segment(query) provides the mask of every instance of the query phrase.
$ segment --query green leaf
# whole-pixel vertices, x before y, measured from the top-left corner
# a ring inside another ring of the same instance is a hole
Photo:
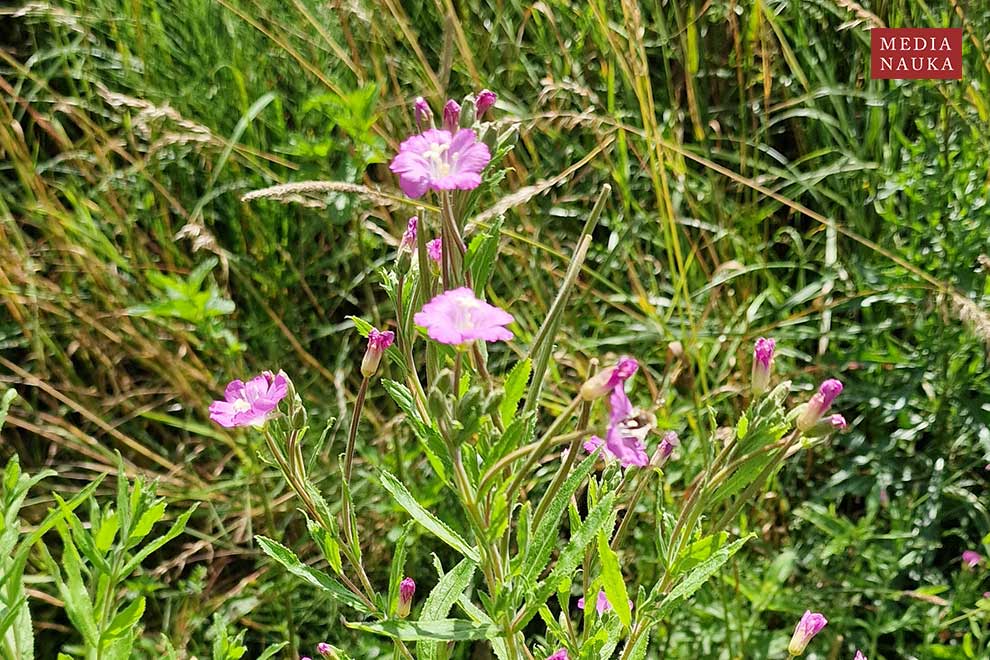
[[[280,642],[268,647],[258,658],[258,660],[267,660],[274,657],[276,653],[277,653],[289,643],[287,642]]]
[[[472,276],[472,282],[476,295],[482,297],[491,275],[498,252],[500,237],[500,231],[503,221],[500,217],[482,234],[476,235],[471,241],[465,256],[465,266]]]
[[[292,574],[302,579],[309,584],[329,593],[345,604],[362,613],[369,613],[368,607],[342,584],[325,572],[302,563],[290,549],[271,539],[259,535],[254,537],[264,553],[279,563]]]
[[[695,541],[682,550],[674,569],[672,577],[676,577],[692,569],[709,558],[725,545],[728,539],[728,534],[724,531],[713,535],[709,535]]]
[[[118,638],[132,632],[134,627],[140,620],[143,615],[145,608],[145,597],[140,597],[135,600],[126,608],[117,614],[111,621],[103,636],[103,640],[110,640]]]
[[[160,501],[142,514],[137,523],[131,532],[127,540],[128,547],[133,547],[149,533],[154,525],[164,516],[166,505],[165,501]]]
[[[623,626],[628,629],[631,624],[631,611],[628,595],[616,553],[611,549],[605,534],[601,531],[598,535],[598,552],[602,567],[602,574],[603,586],[608,600]]]
[[[406,415],[407,420],[424,450],[431,465],[441,480],[447,483],[447,475],[452,468],[449,460],[446,456],[443,439],[435,428],[422,420],[414,404],[412,395],[408,389],[402,384],[392,380],[383,378],[380,382],[398,406]]]
[[[613,505],[615,497],[614,493],[607,493],[592,509],[585,520],[578,528],[559,556],[556,565],[547,579],[528,600],[520,625],[525,626],[538,610],[551,596],[562,582],[570,583],[577,568],[583,560],[585,548],[595,539],[599,531],[604,528],[609,521],[614,521]]]
[[[531,358],[525,358],[515,365],[506,378],[503,388],[504,394],[499,406],[500,417],[504,424],[508,425],[515,415],[520,401],[525,393],[526,386],[530,377],[532,366]]]
[[[195,511],[198,505],[193,505],[190,509],[180,515],[166,533],[143,547],[131,559],[125,566],[122,574],[128,575],[148,556],[184,532],[188,520]]]
[[[407,540],[413,525],[413,521],[409,521],[404,527],[396,544],[391,565],[389,582],[388,599],[387,605],[389,613],[394,613],[397,604],[400,584],[404,577]]]
[[[670,613],[679,602],[690,597],[722,567],[753,535],[736,540],[727,546],[722,547],[710,557],[696,566],[676,587],[667,594],[660,603],[658,611],[652,618],[662,620]],[[650,598],[657,596],[656,589]]]
[[[119,516],[114,512],[112,512],[104,518],[95,537],[95,546],[98,551],[105,554],[112,545],[115,537],[119,528]]]
[[[0,396],[0,429],[2,429],[7,417],[10,406],[17,397],[17,393],[13,388],[9,388],[4,391],[2,398]]]
[[[468,559],[464,559],[450,571],[442,576],[427,598],[420,613],[420,622],[443,620],[449,613],[453,605],[471,584],[477,565]],[[417,657],[421,660],[434,660],[439,657],[439,643],[423,641],[417,645]]]
[[[439,641],[457,641],[489,639],[498,635],[499,631],[496,626],[455,619],[445,619],[434,621],[420,621],[390,620],[372,623],[360,623],[346,622],[347,627],[406,641],[434,640]]]
[[[542,518],[531,535],[531,539],[525,548],[521,577],[529,584],[535,582],[546,566],[558,539],[558,531],[562,521],[563,514],[571,498],[593,469],[599,456],[597,451],[587,457],[572,471],[548,506]]]
[[[92,602],[86,587],[86,581],[83,576],[83,567],[80,556],[64,523],[60,521],[56,526],[63,543],[61,562],[66,578],[63,582],[59,577],[59,589],[65,604],[65,610],[74,626],[82,635],[84,640],[88,646],[94,648],[98,645],[99,637],[94,615]]]
[[[400,481],[383,469],[379,471],[379,478],[384,488],[390,493],[400,506],[404,509],[422,526],[443,541],[466,557],[478,564],[480,559],[477,549],[473,548],[455,532],[420,505]]]

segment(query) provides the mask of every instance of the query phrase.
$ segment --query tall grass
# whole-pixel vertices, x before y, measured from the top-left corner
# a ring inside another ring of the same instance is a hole
[[[564,254],[603,183],[618,193],[604,215],[570,307],[576,334],[561,340],[544,398],[561,399],[553,384],[603,352],[631,352],[642,358],[661,425],[692,429],[698,439],[718,425],[753,337],[774,334],[798,383],[809,388],[819,370],[847,372],[854,430],[798,477],[785,477],[749,523],[764,542],[663,640],[670,657],[710,657],[727,645],[734,657],[761,657],[790,612],[816,601],[850,603],[842,615],[871,633],[874,656],[897,657],[960,639],[965,630],[936,622],[940,609],[910,592],[955,580],[957,552],[990,532],[982,467],[990,454],[986,337],[990,86],[990,10],[973,3],[730,0],[675,2],[466,2],[194,0],[79,0],[1,9],[8,36],[0,55],[0,293],[0,375],[25,397],[11,410],[2,448],[29,465],[55,465],[67,490],[114,470],[117,450],[130,473],[155,473],[172,500],[203,500],[181,559],[161,557],[140,589],[162,589],[156,622],[175,642],[201,649],[208,619],[217,609],[240,619],[259,643],[286,635],[309,644],[333,633],[328,604],[273,577],[250,544],[252,529],[298,539],[290,502],[244,440],[207,425],[204,406],[226,379],[269,366],[286,368],[327,421],[341,417],[354,393],[357,337],[345,317],[391,318],[375,279],[413,209],[335,188],[283,199],[240,200],[247,191],[290,182],[322,180],[361,185],[388,195],[395,187],[383,164],[411,127],[411,100],[421,94],[434,103],[488,86],[498,92],[500,115],[519,126],[510,185],[522,192],[501,206],[509,242],[495,276],[518,312],[520,353],[535,336],[566,265]],[[961,83],[869,81],[869,26],[963,26],[967,39]],[[373,462],[393,429],[394,409],[375,399],[364,457]],[[391,512],[370,487],[354,495],[379,511],[382,535],[395,533]],[[328,486],[335,471],[335,423],[324,455]],[[652,541],[644,528],[639,570],[651,571]],[[801,522],[787,530],[780,515],[792,508]],[[703,460],[700,439],[684,460]],[[429,468],[409,451],[414,471]],[[667,482],[681,489],[675,467]]]

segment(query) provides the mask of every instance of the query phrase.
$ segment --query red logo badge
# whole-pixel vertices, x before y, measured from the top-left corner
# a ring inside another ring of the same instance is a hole
[[[962,79],[962,28],[874,28],[871,32],[871,79]]]

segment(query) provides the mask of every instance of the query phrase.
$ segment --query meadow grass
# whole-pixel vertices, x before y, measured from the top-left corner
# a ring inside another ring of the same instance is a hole
[[[835,634],[821,657],[850,657],[856,644],[870,657],[963,657],[974,595],[990,587],[959,571],[959,554],[990,534],[986,466],[990,456],[987,172],[990,168],[990,10],[971,3],[730,0],[674,2],[467,2],[195,0],[81,0],[0,8],[7,43],[0,52],[0,293],[0,376],[21,394],[7,418],[2,454],[18,453],[24,466],[52,466],[67,493],[115,469],[119,451],[128,474],[156,475],[169,502],[200,502],[180,551],[154,556],[129,588],[149,595],[145,652],[154,657],[158,631],[192,653],[205,653],[209,620],[217,612],[246,630],[253,645],[289,638],[292,653],[326,637],[373,658],[373,641],[339,629],[333,604],[263,561],[251,538],[261,532],[291,544],[303,538],[303,523],[277,475],[255,457],[260,446],[210,425],[204,412],[225,381],[275,365],[288,371],[330,433],[320,463],[330,495],[363,345],[347,315],[383,322],[393,314],[377,280],[414,208],[401,200],[385,164],[412,127],[411,99],[422,94],[434,104],[486,87],[497,91],[499,120],[519,131],[504,201],[484,192],[482,227],[504,213],[504,248],[493,279],[519,322],[512,353],[523,355],[542,324],[588,210],[606,182],[613,188],[567,311],[571,334],[559,337],[544,400],[562,408],[570,397],[560,388],[602,354],[632,353],[639,357],[661,427],[689,430],[681,464],[641,506],[651,513],[706,456],[705,439],[729,417],[729,397],[745,382],[749,346],[758,335],[778,338],[778,369],[806,391],[826,374],[844,373],[849,432],[778,478],[771,493],[741,523],[760,536],[690,608],[676,614],[658,636],[657,657],[767,657],[800,611],[830,606]],[[869,26],[963,26],[966,43],[963,81],[943,83],[869,80]],[[410,442],[403,457],[389,455],[397,412],[381,391],[371,394],[358,468],[401,461],[414,479],[430,468]],[[384,542],[365,549],[384,581],[399,513],[368,480],[353,493]],[[37,603],[47,651],[73,638],[56,598]],[[340,187],[241,201],[252,190],[313,179],[361,185],[356,192]],[[656,571],[654,540],[636,529],[637,572]],[[432,580],[429,552],[448,558],[439,546],[414,550],[424,581]],[[422,478],[421,501],[444,505]]]

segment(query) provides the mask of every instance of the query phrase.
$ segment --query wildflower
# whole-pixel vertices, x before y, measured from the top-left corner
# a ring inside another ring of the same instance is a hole
[[[476,340],[493,341],[505,341],[513,338],[514,334],[503,326],[514,322],[514,317],[505,311],[477,298],[470,288],[462,287],[439,294],[426,304],[414,317],[415,323],[426,328],[428,336],[438,342],[450,345],[457,345]]]
[[[609,393],[634,375],[638,368],[638,363],[633,357],[622,356],[614,367],[602,370],[583,384],[580,391],[582,399],[589,401],[599,398]]]
[[[311,660],[313,659],[308,656],[303,656],[299,659],[302,660]]]
[[[476,118],[479,119],[495,104],[497,97],[495,93],[487,89],[483,89],[478,94],[476,100]]]
[[[667,431],[662,437],[657,449],[660,459],[665,462],[679,444],[679,439],[677,434],[672,431]]]
[[[844,417],[840,414],[832,414],[828,419],[829,422],[834,429],[839,430],[844,430],[848,425]]]
[[[548,657],[547,660],[569,660],[568,652],[565,648],[561,648]]]
[[[417,242],[418,216],[412,216],[408,221],[406,230],[404,232],[400,244],[400,250],[407,250],[412,251],[415,247]]]
[[[834,400],[843,391],[843,386],[841,382],[835,379],[829,379],[822,383],[818,391],[805,406],[797,420],[797,428],[803,432],[810,430],[830,407]]]
[[[443,128],[448,131],[453,132],[457,129],[459,124],[461,111],[460,105],[452,99],[449,99],[444,106],[443,111]]]
[[[971,550],[967,550],[963,552],[961,557],[964,564],[970,568],[975,568],[982,562],[982,556],[978,553]]]
[[[407,617],[410,612],[412,600],[416,590],[416,585],[413,579],[409,577],[405,577],[400,583],[399,590],[399,597],[397,611],[397,615],[401,618]]]
[[[427,254],[431,260],[438,264],[442,262],[442,238],[437,238],[430,241],[426,244]]]
[[[612,606],[608,599],[604,590],[600,590],[597,595],[596,608],[597,613],[601,615],[605,612],[612,610]],[[578,599],[578,608],[583,610],[585,607],[585,600],[583,597]],[[629,602],[630,610],[633,606],[633,602],[630,599]]]
[[[261,427],[283,398],[288,394],[288,378],[281,370],[278,374],[266,371],[245,383],[238,379],[230,382],[225,389],[224,400],[216,400],[211,403],[209,410],[211,419],[226,428],[250,426]]]
[[[418,130],[423,131],[426,124],[430,124],[432,127],[432,121],[433,115],[428,103],[422,96],[415,98],[414,107],[414,118]]]
[[[774,357],[775,345],[775,340],[761,337],[755,343],[751,382],[751,388],[754,396],[761,396],[768,389]]]
[[[369,378],[375,374],[378,370],[382,356],[387,348],[393,344],[395,337],[394,332],[390,331],[380,331],[373,327],[369,332],[367,348],[362,361],[361,368],[361,373],[365,378]]]
[[[610,419],[605,440],[593,435],[583,446],[590,452],[595,451],[604,441],[606,454],[618,459],[623,467],[642,467],[650,463],[643,440],[655,421],[633,407],[625,392],[623,385],[619,384],[613,390],[609,399]]]
[[[488,146],[479,141],[473,130],[463,129],[452,132],[447,130],[429,129],[402,142],[399,152],[390,165],[390,169],[399,176],[400,186],[405,194],[413,198],[419,198],[429,190],[468,190],[476,188],[481,182],[480,172],[487,166],[491,158]]]
[[[990,599],[990,591],[983,593],[983,598],[986,599]]]
[[[799,656],[803,654],[808,644],[814,636],[818,634],[827,624],[827,620],[822,614],[806,611],[798,623],[788,647],[788,651],[791,656]]]
[[[332,646],[326,642],[320,642],[317,646],[317,650],[320,655],[326,658],[330,658],[333,651]]]
[[[866,656],[859,650],[857,650],[853,660],[867,660]]]

